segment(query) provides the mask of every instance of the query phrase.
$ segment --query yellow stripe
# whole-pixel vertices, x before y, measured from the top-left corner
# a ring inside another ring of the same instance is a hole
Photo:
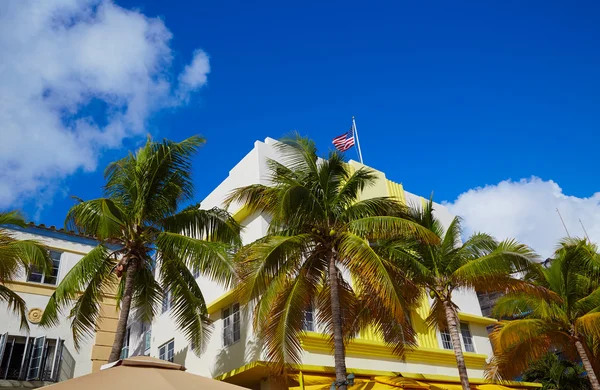
[[[496,319],[485,317],[467,313],[462,312],[458,312],[459,320],[471,323],[475,323],[487,326],[492,325],[498,323]]]
[[[399,183],[394,182],[388,179],[387,180],[387,186],[388,192],[390,197],[395,198],[400,201],[405,205],[406,205],[405,193],[404,192],[403,185]]]
[[[401,360],[392,351],[388,346],[381,342],[356,339],[347,344],[346,350],[346,355],[356,357],[395,359]],[[405,360],[408,362],[424,362],[430,364],[455,364],[455,357],[453,351],[441,349],[419,347],[405,352]],[[328,337],[329,336],[313,332],[307,332],[301,338],[301,344],[303,348],[308,351],[327,354],[331,354],[331,348]],[[464,356],[467,367],[477,369],[483,369],[486,363],[487,355],[465,352]]]

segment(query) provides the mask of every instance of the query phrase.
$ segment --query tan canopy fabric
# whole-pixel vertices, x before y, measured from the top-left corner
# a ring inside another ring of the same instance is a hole
[[[56,390],[118,390],[122,389],[165,390],[171,389],[184,390],[247,390],[247,389],[220,381],[184,372],[186,368],[181,365],[153,358],[142,356],[138,356],[121,360],[111,366],[96,373],[86,375],[45,387],[43,389]]]

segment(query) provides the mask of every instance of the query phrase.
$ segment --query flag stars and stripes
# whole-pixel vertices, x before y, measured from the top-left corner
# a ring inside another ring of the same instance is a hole
[[[341,135],[334,138],[332,142],[337,150],[344,152],[351,148],[351,147],[355,145],[355,140],[353,132],[353,128],[352,127],[349,131]]]

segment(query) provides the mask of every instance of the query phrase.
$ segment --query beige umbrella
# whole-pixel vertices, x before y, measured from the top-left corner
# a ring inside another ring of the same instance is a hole
[[[98,372],[79,377],[45,387],[43,389],[60,390],[108,390],[132,389],[155,390],[161,389],[194,390],[248,390],[238,386],[196,375],[184,372],[186,368],[181,365],[145,356],[137,356],[117,361],[111,366]]]

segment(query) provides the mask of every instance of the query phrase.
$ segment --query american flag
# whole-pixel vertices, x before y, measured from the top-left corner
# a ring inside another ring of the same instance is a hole
[[[332,142],[338,151],[344,152],[351,148],[351,147],[355,145],[355,140],[353,132],[353,128],[351,126],[350,130],[343,134],[334,138]]]

